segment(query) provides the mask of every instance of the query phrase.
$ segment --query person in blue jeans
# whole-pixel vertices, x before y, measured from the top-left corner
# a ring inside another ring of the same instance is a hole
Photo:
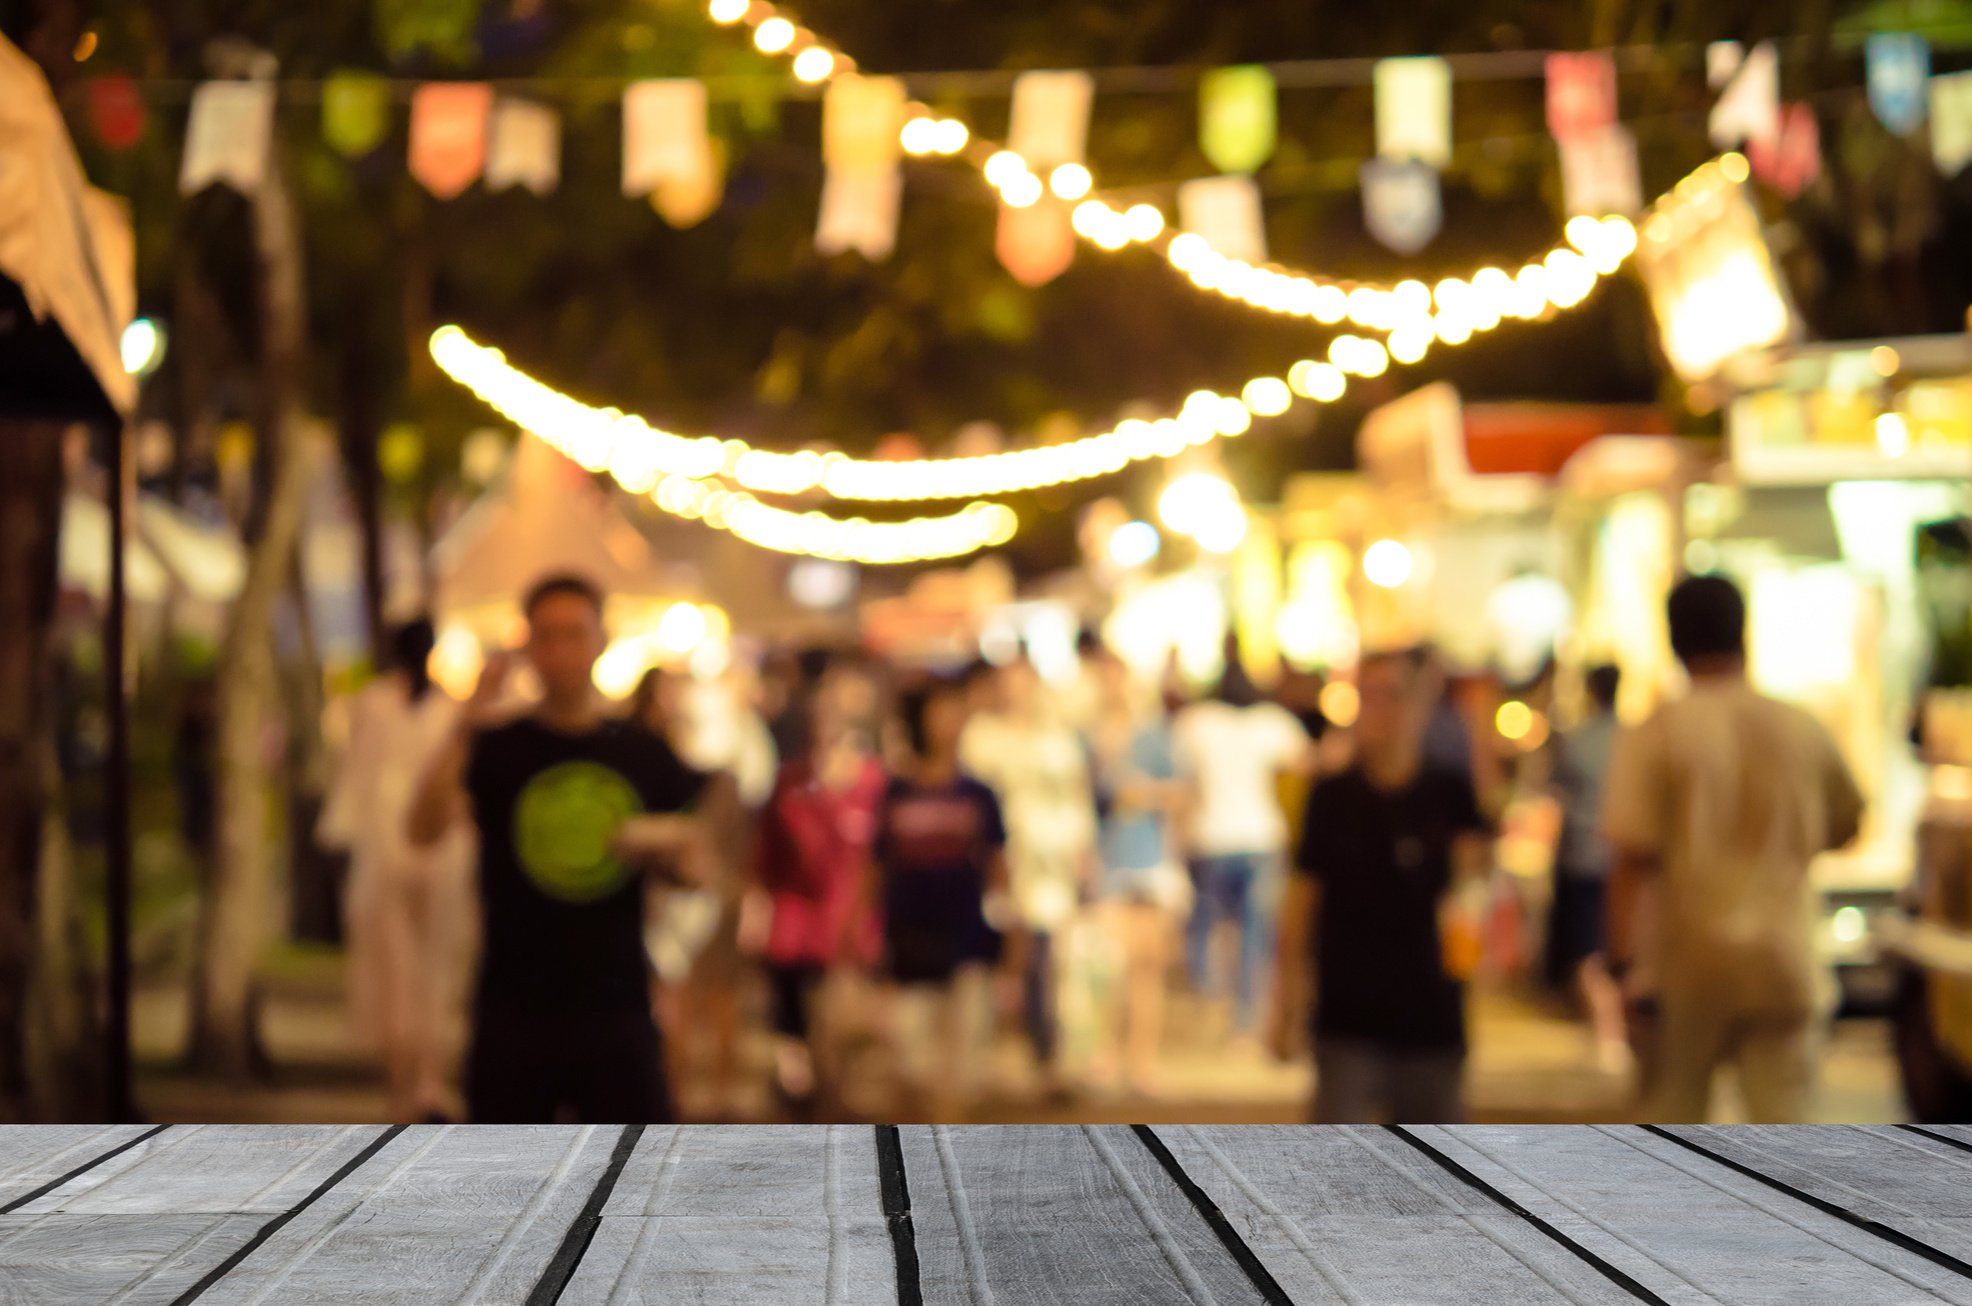
[[[1262,696],[1231,650],[1214,696],[1180,711],[1173,729],[1178,768],[1191,790],[1187,843],[1195,894],[1186,940],[1189,966],[1197,991],[1223,1003],[1228,989],[1215,958],[1214,940],[1224,926],[1237,934],[1236,963],[1231,985],[1230,1028],[1241,1037],[1255,1033],[1261,984],[1272,967],[1275,913],[1289,828],[1277,791],[1282,773],[1311,771],[1315,762],[1312,740],[1293,714]]]

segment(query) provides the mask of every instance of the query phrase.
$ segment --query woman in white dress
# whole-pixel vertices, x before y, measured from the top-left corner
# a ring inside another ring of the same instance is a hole
[[[448,1049],[467,964],[473,906],[469,880],[472,861],[471,831],[463,823],[430,848],[416,848],[406,833],[408,812],[427,762],[453,731],[459,706],[432,682],[426,667],[434,644],[433,626],[420,618],[392,633],[395,665],[359,692],[350,704],[348,748],[318,834],[325,844],[349,848],[353,858],[344,901],[350,1014],[359,1040],[382,1057],[387,1072],[390,1118],[404,1123],[445,1119],[452,1115]]]

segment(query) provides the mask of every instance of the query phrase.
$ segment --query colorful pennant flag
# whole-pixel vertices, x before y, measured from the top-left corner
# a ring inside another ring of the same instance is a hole
[[[894,249],[902,189],[900,130],[906,117],[907,94],[900,79],[851,76],[838,77],[830,83],[823,106],[823,148],[826,173],[816,236],[817,250],[828,255],[855,249],[873,262],[887,258]]]
[[[1780,116],[1778,53],[1772,42],[1762,42],[1740,62],[1712,109],[1708,124],[1711,141],[1715,147],[1723,150],[1754,142],[1770,147],[1778,138]]]
[[[381,143],[389,128],[390,90],[388,79],[380,75],[355,71],[338,71],[327,77],[322,88],[322,129],[325,142],[336,152],[348,158],[360,158],[369,154]]]
[[[1374,67],[1374,88],[1377,155],[1389,160],[1417,160],[1438,169],[1447,166],[1451,159],[1452,125],[1452,80],[1450,66],[1444,59],[1433,56],[1382,59]]]
[[[1034,288],[1056,279],[1073,264],[1077,243],[1069,205],[1050,195],[1025,208],[1000,204],[995,253],[1004,267],[1021,283]]]
[[[1930,73],[1930,49],[1924,37],[1913,33],[1874,33],[1867,37],[1865,52],[1867,92],[1870,105],[1883,125],[1897,135],[1913,135],[1923,122],[1927,106],[1926,84]]]
[[[1811,108],[1807,103],[1797,102],[1785,106],[1777,139],[1770,144],[1749,141],[1747,152],[1753,174],[1788,198],[1794,198],[1821,173],[1821,155],[1818,124]]]
[[[634,83],[625,93],[622,186],[626,196],[649,195],[654,208],[674,227],[691,227],[715,211],[723,196],[723,172],[708,131],[706,89],[694,80],[651,80]]]
[[[411,105],[409,172],[438,200],[454,199],[482,175],[486,162],[493,93],[489,84],[472,82],[425,83],[414,93]]]
[[[1263,205],[1258,186],[1250,176],[1234,175],[1192,180],[1181,185],[1178,192],[1179,221],[1186,232],[1200,236],[1215,250],[1224,256],[1255,265],[1266,262],[1268,254]]]
[[[1443,220],[1439,173],[1431,164],[1418,160],[1384,159],[1365,161],[1360,173],[1366,228],[1375,239],[1397,253],[1407,255],[1418,253],[1436,236]]]
[[[87,103],[91,125],[98,140],[109,149],[121,151],[134,147],[143,135],[146,119],[145,107],[136,80],[127,74],[116,73],[92,79],[87,87]]]
[[[560,171],[560,121],[553,109],[532,102],[502,97],[495,102],[489,133],[485,180],[488,191],[497,191],[518,185],[537,195],[549,194],[558,186]]]
[[[1247,65],[1209,70],[1200,85],[1200,143],[1205,156],[1221,173],[1250,173],[1261,167],[1274,152],[1277,139],[1277,88],[1271,72],[1262,65]]]
[[[1935,76],[1930,79],[1930,128],[1933,157],[1940,174],[1948,178],[1953,177],[1972,162],[1972,71]]]
[[[1610,124],[1595,132],[1559,138],[1557,142],[1561,163],[1564,204],[1568,216],[1584,215],[1599,217],[1612,215],[1635,216],[1642,210],[1641,180],[1636,142],[1631,132],[1620,125]]]
[[[269,81],[215,81],[201,84],[193,93],[180,176],[180,193],[194,194],[213,182],[225,182],[245,196],[256,192],[265,176],[272,139],[274,88]]]
[[[1047,71],[1024,73],[1014,80],[1008,148],[1023,157],[1034,172],[1043,173],[1063,164],[1085,162],[1087,132],[1094,94],[1093,79],[1084,71]]]
[[[1546,114],[1550,133],[1560,142],[1598,134],[1618,122],[1617,71],[1612,57],[1606,52],[1590,51],[1577,53],[1555,52],[1546,58]]]

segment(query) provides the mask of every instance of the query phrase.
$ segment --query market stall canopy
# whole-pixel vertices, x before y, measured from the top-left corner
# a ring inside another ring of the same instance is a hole
[[[1656,406],[1529,403],[1465,404],[1452,384],[1439,381],[1369,413],[1358,435],[1358,465],[1380,490],[1435,500],[1459,511],[1525,511],[1539,503],[1580,449],[1609,436],[1669,435],[1670,425]]]
[[[126,543],[126,573],[131,600],[140,603],[161,603],[176,593],[205,603],[230,603],[244,582],[247,561],[243,547],[230,529],[202,522],[161,499],[146,495],[137,499],[132,537]],[[110,520],[106,504],[79,491],[65,497],[60,537],[59,579],[62,586],[99,603],[107,597],[110,556]]]
[[[551,573],[570,572],[586,577],[611,595],[656,598],[669,591],[644,537],[588,473],[537,438],[523,434],[504,483],[474,504],[432,549],[438,614],[449,617],[474,608],[511,605],[529,585]]]
[[[88,186],[58,108],[41,70],[15,46],[0,36],[0,415],[45,418],[109,417],[129,413],[135,401],[135,384],[123,367],[119,344],[134,307],[134,248],[128,214],[122,202]]]

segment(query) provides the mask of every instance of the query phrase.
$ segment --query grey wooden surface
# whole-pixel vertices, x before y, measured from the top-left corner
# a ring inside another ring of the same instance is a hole
[[[989,1127],[408,1127],[87,1126],[0,1129],[0,1303],[738,1303],[768,1306],[1019,1306],[1151,1303],[1517,1306],[1522,1303],[1972,1303],[1972,1127],[1633,1128]]]

